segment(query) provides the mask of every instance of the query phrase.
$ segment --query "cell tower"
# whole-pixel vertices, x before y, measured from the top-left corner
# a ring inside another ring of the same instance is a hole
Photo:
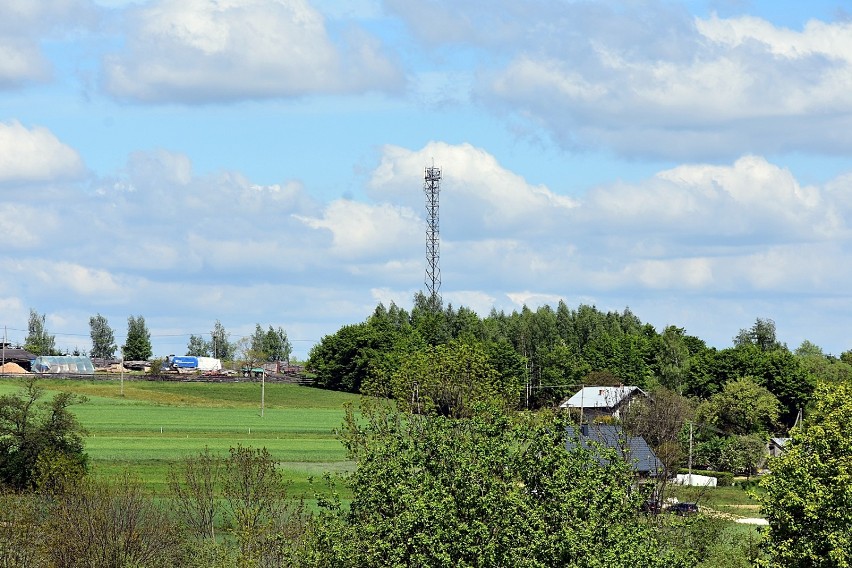
[[[440,291],[441,283],[439,243],[439,201],[441,169],[433,166],[425,168],[425,175],[424,190],[426,199],[427,227],[426,233],[427,253],[426,275],[425,282],[430,303],[433,309],[439,309],[441,305]]]

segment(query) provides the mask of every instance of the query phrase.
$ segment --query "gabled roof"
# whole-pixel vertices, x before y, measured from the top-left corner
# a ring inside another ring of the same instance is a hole
[[[791,438],[787,437],[771,437],[769,442],[774,444],[780,448],[784,448]]]
[[[579,437],[575,428],[570,425],[566,427],[567,436],[566,447],[569,451],[574,449],[578,440],[582,447],[591,450],[594,454],[596,445],[613,449],[621,458],[630,463],[634,471],[639,474],[655,476],[663,471],[663,465],[650,447],[642,437],[627,435],[619,425],[593,424],[591,425],[582,425]],[[599,464],[605,464],[609,461],[596,453],[596,458]]]
[[[622,401],[628,398],[636,391],[645,394],[638,386],[618,386],[614,387],[596,386],[589,386],[584,388],[564,402],[560,404],[560,408],[614,408],[619,405]]]

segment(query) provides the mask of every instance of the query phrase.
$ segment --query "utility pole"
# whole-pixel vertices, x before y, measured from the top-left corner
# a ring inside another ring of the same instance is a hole
[[[261,382],[261,403],[260,416],[262,417],[264,416],[265,400],[265,375],[266,373],[265,368],[262,368],[261,377],[262,381]]]
[[[693,422],[690,421],[689,444],[688,470],[688,476],[690,486],[692,482],[692,474],[693,452]]]

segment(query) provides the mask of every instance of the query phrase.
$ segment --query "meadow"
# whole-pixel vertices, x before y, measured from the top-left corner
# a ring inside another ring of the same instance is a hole
[[[207,448],[221,454],[238,445],[266,448],[279,462],[286,479],[291,482],[291,494],[310,498],[318,488],[309,484],[309,478],[320,479],[325,472],[337,473],[351,469],[352,464],[346,460],[345,450],[333,432],[343,421],[346,403],[357,404],[359,396],[290,384],[266,383],[264,416],[260,414],[260,384],[256,382],[216,383],[125,380],[123,387],[117,379],[91,381],[62,379],[44,379],[37,382],[45,391],[45,399],[62,390],[84,395],[88,400],[83,404],[73,405],[72,410],[89,434],[84,441],[92,475],[99,478],[110,478],[128,471],[139,478],[153,493],[166,493],[169,467],[186,456],[196,454]],[[19,391],[23,379],[0,379],[0,395]]]

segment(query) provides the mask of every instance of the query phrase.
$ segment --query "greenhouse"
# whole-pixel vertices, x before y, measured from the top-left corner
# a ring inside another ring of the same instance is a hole
[[[94,375],[94,365],[89,357],[81,356],[38,356],[31,364],[31,371],[34,373],[49,374],[61,374],[90,375]]]

